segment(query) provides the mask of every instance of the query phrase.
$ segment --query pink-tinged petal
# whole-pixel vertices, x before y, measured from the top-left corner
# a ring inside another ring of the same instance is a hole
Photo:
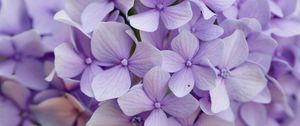
[[[134,5],[134,0],[115,0],[115,4],[116,8],[120,9],[127,17],[127,14],[130,8],[131,9]]]
[[[118,105],[116,101],[109,100],[111,101],[102,102],[100,105],[93,114],[91,118],[89,120],[86,125],[89,126],[132,126],[132,124],[130,122],[130,117],[127,116],[123,114]]]
[[[155,109],[155,111],[154,109],[145,121],[144,126],[167,126],[168,124],[168,119],[166,114],[165,114],[163,110],[159,109]]]
[[[143,112],[149,111],[153,109],[154,109],[154,101],[153,101],[149,98],[145,92],[142,87],[137,87],[133,89],[132,89],[128,92],[122,96],[117,99],[118,103],[122,111],[128,116],[133,116]]]
[[[0,120],[1,124],[0,125],[3,126],[17,126],[21,123],[21,119],[19,113],[20,115],[20,110],[10,101],[7,99],[2,98],[4,97],[0,97]]]
[[[81,23],[84,30],[88,33],[92,32],[96,27],[97,29],[98,24],[103,21],[106,16],[114,9],[114,4],[111,2],[96,2],[89,4],[83,11],[81,15]]]
[[[256,18],[262,25],[266,25],[270,19],[271,15],[270,9],[267,0],[248,0],[241,4],[239,16],[241,18],[245,17],[254,18]]]
[[[155,47],[148,43],[142,42],[136,44],[136,49],[134,53],[130,58],[128,62],[128,67],[131,72],[140,77],[143,77],[145,74],[147,72],[152,68],[156,66],[160,66],[162,62],[162,56],[159,50],[155,48]]]
[[[266,104],[270,103],[272,99],[271,98],[271,93],[268,87],[265,87],[253,100],[254,102],[259,103]]]
[[[115,22],[101,22],[98,26],[93,33],[92,40],[91,39],[92,52],[94,56],[99,62],[101,65],[108,64],[119,64],[121,60],[126,59],[129,57],[130,50],[133,43],[132,39],[130,37],[126,32],[126,31],[131,28],[125,24],[123,24]]]
[[[253,103],[247,103],[243,105],[242,106],[240,111],[240,115],[243,120],[247,125],[252,126],[265,126],[267,120],[267,116],[268,117],[266,108],[261,104]]]
[[[160,16],[160,12],[154,9],[144,12],[140,13],[139,13],[135,15],[129,16],[128,19],[130,23],[131,26],[142,31],[151,32],[152,32],[158,29]]]
[[[2,93],[7,97],[8,97],[15,102],[18,106],[19,107],[23,109],[25,109],[27,107],[27,103],[30,96],[30,92],[29,90],[18,83],[17,83],[14,81],[8,80],[4,82],[1,87]]]
[[[80,83],[80,88],[83,93],[90,97],[91,97],[95,96],[93,94],[92,87],[91,85],[94,78],[97,74],[103,71],[100,67],[94,64],[92,64],[86,68],[82,74],[81,80]]]
[[[144,89],[147,94],[151,99],[151,100],[156,101],[161,101],[163,97],[164,97],[168,90],[168,88],[167,84],[169,80],[170,76],[169,73],[168,73],[164,71],[159,67],[155,67],[150,70],[150,71],[146,73],[144,77],[143,84]]]
[[[269,80],[268,84],[268,88],[271,90],[270,94],[271,92],[271,97],[272,101],[277,102],[285,102],[286,98],[286,94],[282,86],[277,80],[272,77],[267,75],[268,80]]]
[[[15,43],[16,49],[16,50],[24,55],[36,57],[40,57],[43,56],[44,53],[43,48],[41,43],[41,39],[39,34],[33,30],[28,30],[30,31],[26,31],[17,35],[12,38],[14,45]]]
[[[0,56],[3,56],[8,57],[13,55],[14,53],[13,43],[11,39],[11,37],[7,36],[0,36]]]
[[[40,103],[48,99],[61,96],[62,94],[63,96],[63,92],[60,91],[56,89],[47,89],[45,90],[44,90],[38,93],[34,96],[32,101],[34,102],[32,103]]]
[[[193,96],[189,94],[183,97],[179,98],[175,96],[175,95],[171,93],[163,99],[162,104],[163,104],[162,109],[167,113],[175,117],[182,118],[190,116],[198,109],[199,105],[198,100],[193,97]]]
[[[0,63],[0,76],[5,77],[9,77],[7,78],[11,77],[11,75],[15,72],[16,62],[12,60],[7,60]]]
[[[203,0],[205,4],[215,11],[222,11],[230,7],[235,1],[236,0]]]
[[[183,97],[190,93],[194,86],[195,82],[195,81],[192,70],[189,68],[183,68],[183,69],[173,74],[169,81],[168,85],[171,91],[178,97]]]
[[[278,36],[285,37],[290,37],[298,35],[300,35],[300,31],[296,29],[300,29],[300,23],[298,21],[290,20],[273,19],[270,23],[271,27],[275,27],[274,28],[272,33]]]
[[[247,59],[249,54],[249,50],[248,45],[243,32],[239,30],[236,30],[233,34],[225,38],[224,39],[224,44],[223,53],[222,64],[219,65],[222,67],[226,67],[224,68],[230,69],[239,65],[243,63]]]
[[[209,91],[211,102],[211,111],[214,113],[218,113],[227,109],[230,107],[230,101],[225,85],[227,86],[229,86],[225,84],[223,79],[219,78],[218,79],[216,85],[217,86],[213,89]]]
[[[181,32],[173,39],[171,44],[172,50],[176,52],[182,56],[185,60],[191,60],[196,54],[199,49],[199,42],[197,38],[191,33],[187,31],[182,31],[184,32]]]
[[[71,126],[74,122],[79,114],[80,113],[76,111],[76,109],[67,98],[63,97],[58,97],[56,98],[52,98],[45,101],[37,105],[31,106],[30,109],[37,118],[37,121],[43,125],[44,126],[57,126],[61,125],[66,126]]]
[[[234,126],[234,124],[230,122],[224,120],[216,116],[212,116],[204,114],[201,114],[199,118],[195,124],[194,126]]]
[[[257,65],[249,63],[246,63],[242,65],[230,72],[230,76],[229,78],[225,80],[225,84],[229,93],[230,97],[236,100],[244,102],[252,100],[255,96],[256,96],[266,87],[267,81],[263,72]]]
[[[105,100],[117,98],[123,95],[129,90],[131,83],[129,72],[127,68],[119,65],[109,69],[101,72],[97,75],[94,78],[94,79],[92,83],[92,87],[94,94],[95,98],[99,101],[105,101]]]
[[[193,76],[195,80],[196,87],[201,90],[210,90],[216,87],[216,84],[217,76],[213,69],[212,69],[209,67],[204,67],[195,65],[193,66],[192,67]]]
[[[190,1],[194,3],[201,9],[204,19],[209,19],[214,16],[215,16],[215,12],[214,14],[205,4],[202,0],[192,0]]]
[[[17,81],[25,86],[35,90],[42,90],[48,87],[50,85],[44,80],[45,76],[44,72],[43,65],[42,63],[34,59],[22,59],[22,61],[16,65],[15,78]]]
[[[143,5],[150,8],[154,8],[158,2],[158,0],[139,0]]]
[[[180,27],[184,25],[189,22],[192,18],[192,11],[191,6],[189,1],[183,1],[183,2],[176,5],[164,8],[164,9],[161,13],[161,18],[163,22],[167,29],[175,29]]]
[[[58,76],[62,77],[63,78],[71,78],[76,76],[80,74],[86,67],[86,66],[83,59],[77,54],[70,44],[66,43],[62,43],[62,44],[55,48],[54,52],[55,58],[54,65],[55,63],[55,70]]]
[[[209,65],[210,62],[214,67],[220,63],[222,57],[223,47],[224,49],[224,44],[223,40],[219,39],[216,39],[216,40],[205,42],[200,43],[200,47],[198,52],[194,58],[193,59],[193,63],[198,64],[205,65]]]
[[[175,52],[174,51],[166,50],[165,51],[161,51],[161,53],[163,57],[162,66],[161,64],[162,69],[168,72],[172,72],[170,73],[176,72],[184,68],[185,66],[185,60],[179,55]]]
[[[168,117],[168,126],[182,126],[174,117],[170,117],[169,119]]]

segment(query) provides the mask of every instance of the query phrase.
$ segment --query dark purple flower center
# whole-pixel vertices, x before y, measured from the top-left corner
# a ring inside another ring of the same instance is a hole
[[[21,60],[22,56],[21,53],[16,53],[13,57],[14,59],[18,61]]]
[[[154,103],[154,107],[157,109],[160,109],[161,108],[161,104],[159,102],[155,102],[157,103]]]
[[[230,75],[230,71],[225,68],[221,68],[223,69],[220,69],[220,74],[218,75],[225,79],[229,77]]]
[[[85,59],[85,63],[88,65],[89,65],[94,61],[89,57]]]
[[[128,60],[127,59],[123,59],[121,62],[122,66],[128,66]]]
[[[188,67],[191,67],[192,66],[192,62],[189,60],[187,60],[185,65]]]
[[[163,3],[160,3],[156,5],[156,9],[159,10],[163,10],[164,6]]]
[[[137,116],[136,116],[132,118],[131,121],[132,125],[135,126],[141,126],[143,121],[142,118],[143,117]]]

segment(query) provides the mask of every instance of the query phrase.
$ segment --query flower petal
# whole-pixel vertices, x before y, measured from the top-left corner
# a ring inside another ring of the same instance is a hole
[[[230,107],[230,101],[227,91],[225,87],[225,83],[223,82],[224,80],[220,78],[217,81],[216,86],[215,88],[209,91],[211,102],[211,111],[214,113],[218,113],[227,109]]]
[[[30,97],[30,92],[29,90],[18,83],[14,82],[16,81],[6,80],[8,81],[3,82],[1,86],[2,93],[7,97],[8,97],[15,102],[18,106],[19,107],[23,109],[26,109],[28,101]]]
[[[150,70],[150,71],[145,74],[143,82],[144,82],[143,85],[144,89],[147,94],[151,99],[151,100],[156,101],[160,101],[164,97],[168,90],[167,84],[170,77],[169,73],[168,73],[164,71],[159,67],[155,67]]]
[[[18,114],[20,114],[20,110],[11,102],[7,99],[5,99],[2,97],[0,97],[0,121],[2,126],[15,126],[20,125],[21,121],[20,115]]]
[[[161,51],[163,57],[162,66],[161,66],[163,70],[167,71],[168,72],[172,72],[170,73],[176,72],[184,68],[185,66],[185,62],[183,58],[175,52],[168,50],[164,50],[166,51]]]
[[[194,3],[201,9],[203,16],[204,19],[209,19],[214,16],[215,16],[215,13],[210,10],[204,3],[202,0],[192,0],[190,1]]]
[[[136,44],[136,49],[134,53],[130,58],[128,62],[130,62],[129,63],[128,67],[131,72],[140,77],[143,77],[145,73],[149,71],[153,67],[161,65],[162,61],[162,57],[160,51],[150,44],[148,43],[142,42]]]
[[[242,105],[240,111],[241,117],[247,125],[252,126],[264,126],[266,124],[267,118],[268,117],[266,108],[261,104],[253,103],[247,103]]]
[[[140,13],[139,13],[135,15],[129,16],[128,19],[130,23],[131,26],[137,29],[148,32],[152,32],[158,29],[160,16],[160,12],[154,9],[144,12]]]
[[[123,13],[127,16],[127,12],[134,6],[134,0],[124,0],[126,1],[122,0],[115,0],[115,4],[116,8],[120,9],[122,12]]]
[[[193,76],[195,80],[196,87],[201,90],[209,90],[213,89],[216,85],[216,82],[217,76],[213,69],[212,69],[208,67],[204,67],[195,65],[193,66],[192,67]]]
[[[235,69],[230,73],[231,77],[225,80],[225,83],[230,97],[236,100],[244,102],[251,100],[256,96],[266,87],[267,81],[263,72],[259,67],[254,64],[248,63],[246,63],[240,66]]]
[[[187,31],[182,31],[184,32],[181,32],[173,39],[171,44],[172,50],[176,52],[182,56],[185,60],[191,60],[196,54],[199,49],[199,42],[197,38],[191,33]]]
[[[212,116],[204,114],[201,114],[199,118],[195,124],[195,126],[234,126],[234,124],[224,120],[216,116]]]
[[[95,98],[99,101],[105,101],[105,100],[117,98],[123,95],[129,90],[131,83],[129,72],[127,68],[119,65],[99,73],[100,74],[96,75],[92,83],[92,87],[94,94]]]
[[[89,120],[86,125],[89,126],[121,126],[119,125],[126,126],[132,126],[132,125],[129,120],[130,117],[128,117],[122,113],[116,101],[112,100],[101,103],[100,105],[93,114],[91,118]]]
[[[11,75],[15,72],[16,62],[12,60],[7,60],[0,63],[0,76],[3,77],[9,77],[7,78],[11,77]]]
[[[197,36],[200,40],[206,41],[210,41],[215,39],[221,36],[224,32],[223,28],[217,25],[209,24],[204,24],[200,26],[196,26],[197,29],[196,30],[194,33],[196,37]]]
[[[133,116],[143,112],[149,111],[153,109],[154,109],[154,101],[151,100],[144,91],[142,87],[136,87],[138,88],[131,89],[129,92],[118,98],[118,103],[122,111],[128,116]]]
[[[168,119],[165,113],[160,109],[157,109],[153,110],[149,116],[145,121],[144,126],[167,126],[168,124]]]
[[[42,90],[48,87],[49,85],[45,80],[45,75],[42,63],[34,59],[28,59],[22,59],[22,61],[16,65],[15,78],[17,81],[25,86],[35,90]]]
[[[267,0],[248,0],[241,4],[240,9],[239,17],[241,18],[243,17],[256,18],[262,25],[266,25],[270,19],[271,15],[270,9],[268,4]]]
[[[249,54],[249,50],[245,36],[243,32],[239,30],[236,30],[233,34],[225,38],[224,39],[224,40],[223,58],[222,59],[223,61],[221,65],[221,67],[226,67],[224,68],[230,69],[239,65],[243,63],[247,59]]]
[[[129,55],[131,47],[133,43],[132,39],[129,36],[126,32],[126,30],[131,29],[127,25],[115,22],[101,22],[98,26],[93,33],[92,39],[91,42],[92,49],[92,53],[97,60],[98,60],[101,65],[108,64],[119,64],[121,60],[129,58]]]
[[[90,97],[93,97],[94,95],[92,90],[92,86],[91,85],[94,78],[97,74],[103,71],[100,67],[94,64],[92,64],[89,66],[83,71],[80,83],[80,88],[82,92],[86,95]]]
[[[164,9],[161,13],[161,17],[163,22],[167,29],[175,29],[180,27],[184,25],[189,22],[192,18],[192,11],[191,6],[189,1],[183,1],[183,2],[176,5],[164,8]]]
[[[169,81],[168,85],[171,91],[178,97],[183,97],[190,93],[194,86],[195,82],[192,71],[190,68],[183,68],[183,69],[173,74]]]
[[[191,95],[189,94],[183,97],[179,98],[175,96],[175,95],[171,93],[163,99],[162,104],[163,104],[162,109],[167,113],[175,117],[182,118],[190,116],[199,108],[199,104],[197,99],[196,99]]]
[[[81,20],[82,26],[85,31],[85,32],[89,33],[93,31],[98,25],[114,8],[114,4],[111,2],[96,2],[89,4],[83,11],[81,15]]]
[[[235,3],[235,0],[203,0],[205,4],[215,11],[222,11],[228,8],[234,3]]]
[[[3,56],[8,57],[13,55],[14,53],[13,43],[11,39],[11,37],[7,36],[0,36],[0,56]]]
[[[158,2],[156,1],[158,0],[140,0],[141,3],[145,6],[150,8],[154,8]]]
[[[55,63],[55,70],[59,77],[66,78],[71,78],[76,76],[80,74],[84,70],[86,66],[83,60],[75,51],[70,44],[66,43],[62,43],[62,44],[55,48],[54,52],[55,58],[54,65]]]

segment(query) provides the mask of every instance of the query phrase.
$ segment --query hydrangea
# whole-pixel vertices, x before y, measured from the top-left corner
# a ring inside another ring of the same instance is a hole
[[[294,0],[48,0],[0,0],[0,126],[298,126],[300,121],[300,92],[300,0]]]

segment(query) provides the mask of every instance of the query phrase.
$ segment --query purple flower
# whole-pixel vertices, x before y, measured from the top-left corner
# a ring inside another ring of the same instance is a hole
[[[158,29],[159,24],[161,19],[164,24],[164,26],[168,29],[175,29],[180,27],[187,23],[192,17],[192,13],[191,6],[189,1],[185,0],[177,5],[171,6],[170,5],[176,1],[174,0],[166,0],[162,1],[158,0],[140,0],[141,3],[148,8],[150,9],[146,11],[132,16],[128,17],[130,24],[135,28],[143,31],[152,32]]]
[[[192,32],[195,36],[201,40],[206,41],[210,41],[219,37],[223,34],[224,30],[219,26],[214,24],[216,17],[214,16],[208,19],[207,20],[203,18],[201,13],[198,7],[197,6],[193,6],[195,4],[192,4],[193,15],[193,18],[185,25],[180,28],[179,27],[179,31],[183,31],[186,30]]]
[[[92,83],[92,87],[96,100],[102,101],[119,97],[126,93],[129,89],[131,85],[131,74],[135,75],[139,77],[143,77],[145,73],[153,67],[161,64],[161,55],[158,49],[147,43],[141,42],[136,44],[136,48],[132,56],[130,53],[131,48],[133,44],[133,41],[126,32],[130,29],[127,25],[119,23],[111,22],[106,23],[101,23],[98,27],[93,33],[91,42],[92,52],[97,60],[97,64],[103,67],[108,67],[105,71],[99,73],[94,79]]]
[[[14,79],[16,80],[25,86],[35,90],[40,90],[44,89],[48,87],[48,83],[44,79],[45,77],[43,69],[43,63],[37,58],[41,58],[44,54],[39,35],[35,31],[31,30],[12,36],[1,35],[0,39],[0,55],[7,59],[0,63],[0,76]]]
[[[218,71],[218,76],[216,86],[214,89],[210,90],[210,95],[212,106],[212,112],[217,113],[227,109],[229,107],[230,99],[233,99],[238,101],[245,102],[250,101],[264,89],[267,83],[267,81],[263,72],[260,67],[255,64],[245,62],[249,55],[249,50],[247,42],[244,35],[242,31],[236,30],[233,34],[225,38],[224,39],[224,50],[221,59],[221,63],[216,67],[216,71]]]
[[[198,39],[191,33],[187,31],[183,31],[177,36],[173,39],[171,45],[172,51],[168,50],[162,51],[163,59],[162,68],[168,72],[174,73],[171,78],[169,82],[169,86],[173,93],[178,97],[182,97],[186,95],[193,89],[194,85],[198,88],[202,90],[209,90],[215,88],[216,79],[216,75],[214,71],[209,66],[214,64],[217,65],[218,61],[217,56],[218,58],[222,51],[222,41],[218,40],[207,42],[199,43]]]
[[[158,66],[152,69],[144,76],[143,85],[137,85],[132,88],[129,92],[119,98],[118,97],[118,102],[122,111],[129,116],[133,116],[143,112],[150,111],[151,113],[145,121],[144,126],[150,126],[154,125],[157,126],[166,126],[168,122],[166,113],[176,117],[186,117],[190,115],[197,110],[198,106],[197,100],[191,95],[186,95],[185,97],[179,98],[172,94],[166,95],[168,90],[167,85],[170,75],[162,70]]]

